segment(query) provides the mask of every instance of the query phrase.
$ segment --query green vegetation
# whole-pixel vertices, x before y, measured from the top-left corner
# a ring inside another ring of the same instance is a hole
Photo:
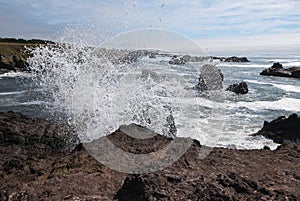
[[[28,40],[23,39],[5,38],[0,38],[0,74],[11,71],[22,71],[27,70],[27,60],[30,55],[30,52],[26,50],[26,47],[32,48],[41,45],[54,44],[53,42],[36,39]]]
[[[7,63],[10,61],[12,56],[16,56],[19,59],[26,60],[28,56],[25,52],[25,45],[20,43],[21,44],[13,43],[0,43],[0,54],[2,58],[2,62]]]
[[[30,44],[54,44],[54,42],[50,41],[43,40],[39,39],[32,39],[28,40],[24,39],[6,38],[0,38],[0,43],[15,43]]]

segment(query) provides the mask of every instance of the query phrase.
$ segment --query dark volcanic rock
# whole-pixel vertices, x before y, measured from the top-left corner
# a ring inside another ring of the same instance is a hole
[[[22,59],[18,58],[14,55],[9,58],[8,57],[9,62],[3,62],[1,58],[0,63],[0,74],[5,73],[12,71],[17,72],[24,72],[29,71],[28,67],[28,63]],[[2,59],[2,56],[1,57]]]
[[[299,67],[294,70],[292,70],[291,74],[292,72],[292,77],[296,78],[300,78],[300,67]]]
[[[233,92],[237,94],[247,94],[248,92],[248,86],[246,82],[242,82],[238,84],[235,84],[231,85],[225,90]]]
[[[14,69],[18,69],[18,71],[27,71],[28,69],[28,63],[25,61],[21,59],[19,59],[15,56],[13,56],[13,60],[12,65]]]
[[[171,60],[170,59],[169,64],[176,65],[181,65],[186,64],[187,61],[183,58],[181,57],[178,58],[177,56],[173,56]]]
[[[5,73],[12,71],[16,71],[15,70],[11,65],[4,63],[0,61],[0,74]]]
[[[235,57],[237,56],[229,57],[225,57],[209,56],[197,56],[183,55],[183,56],[179,58],[183,60],[186,62],[201,62],[207,60],[211,60],[209,61],[216,60],[220,60],[222,62],[251,62],[245,57]]]
[[[267,69],[263,70],[260,74],[260,75],[271,76],[287,77],[300,78],[300,67],[296,67],[288,68],[287,69],[283,68],[282,64],[278,63],[274,63],[273,66]]]
[[[282,64],[277,62],[278,63],[274,63],[271,68],[276,69],[283,69],[283,65]]]
[[[194,201],[203,200],[300,200],[299,188],[300,174],[299,166],[300,160],[300,145],[296,144],[281,145],[276,151],[266,150],[234,150],[222,148],[214,148],[205,159],[199,159],[199,153],[204,149],[197,140],[193,140],[190,147],[179,160],[170,166],[156,172],[137,175],[122,173],[109,169],[94,159],[85,148],[84,144],[78,144],[71,153],[67,150],[51,146],[44,150],[44,140],[36,141],[33,150],[30,143],[24,143],[24,140],[7,140],[8,133],[14,133],[15,139],[17,134],[28,139],[35,135],[42,136],[57,136],[54,129],[43,129],[45,125],[56,127],[53,123],[43,120],[35,120],[16,113],[0,113],[0,120],[1,129],[0,142],[0,200],[110,200],[151,200],[190,200]],[[162,149],[172,141],[172,139],[159,135],[143,140],[131,137],[123,133],[124,127],[106,137],[116,146],[125,151],[137,154],[153,152]],[[57,150],[52,152],[46,151],[49,149]],[[41,150],[37,145],[41,142]]]
[[[270,163],[275,164],[274,162],[283,159],[283,153],[292,148],[295,157],[299,157],[300,146],[296,145],[283,147],[275,151],[265,150],[254,150],[250,151],[230,150],[220,148],[216,148],[211,152],[209,156],[202,160],[197,157],[201,147],[195,142],[185,155],[178,161],[171,166],[163,170],[158,172],[139,175],[128,175],[122,187],[115,195],[115,199],[122,200],[204,200],[281,200],[286,198],[291,199],[299,199],[299,194],[297,191],[297,181],[294,181],[292,185],[288,184],[288,188],[284,187],[283,183],[287,182],[288,178],[299,174],[298,170],[294,169],[295,173],[288,173],[291,169],[284,171],[291,176],[282,175],[279,180],[275,177],[281,174],[270,167]],[[288,167],[290,163],[285,165],[286,160],[280,163],[280,169],[283,170]],[[293,158],[295,163],[300,159]],[[268,173],[264,168],[270,168]],[[272,155],[275,161],[272,163]],[[280,188],[285,188],[281,192]],[[286,153],[286,156],[290,154]]]
[[[48,121],[41,119],[33,119],[21,114],[22,113],[8,112],[4,113],[0,111],[0,143],[3,143],[15,146],[21,147],[25,147],[37,153],[60,152],[70,151],[77,141],[77,137],[73,135],[70,128],[65,125],[57,125]]]
[[[251,62],[245,57],[238,57],[235,56],[226,58],[225,59],[224,61],[227,62]]]
[[[148,57],[151,59],[156,59],[156,54],[154,53],[150,53]]]
[[[283,116],[276,119],[270,122],[265,121],[262,129],[255,134],[253,135],[261,135],[265,136],[265,137],[273,140],[274,142],[282,144],[295,143],[300,143],[300,116],[299,118],[297,114],[292,114],[287,118]]]

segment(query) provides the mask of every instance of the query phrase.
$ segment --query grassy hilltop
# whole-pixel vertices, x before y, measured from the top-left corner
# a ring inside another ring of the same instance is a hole
[[[35,39],[27,40],[23,39],[7,38],[0,38],[0,74],[3,73],[11,71],[21,71],[25,69],[27,64],[27,58],[29,57],[29,53],[25,51],[25,46],[30,47],[39,46],[37,45],[46,44],[52,43],[54,42]]]

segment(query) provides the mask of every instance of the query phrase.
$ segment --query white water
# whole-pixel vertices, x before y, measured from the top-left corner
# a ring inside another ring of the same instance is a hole
[[[7,89],[0,92],[1,104],[7,108],[18,108],[24,112],[26,108],[40,106],[33,112],[42,111],[65,113],[70,124],[76,127],[82,141],[89,141],[111,133],[117,129],[121,124],[137,123],[163,134],[168,135],[169,127],[166,119],[172,113],[177,129],[177,135],[199,139],[202,144],[213,146],[222,146],[243,149],[258,149],[266,145],[275,148],[276,144],[262,137],[253,137],[249,135],[258,131],[265,120],[271,121],[279,116],[300,112],[300,80],[283,78],[258,76],[261,70],[272,65],[271,61],[277,61],[276,57],[271,59],[260,57],[249,63],[218,63],[225,77],[224,88],[230,84],[245,81],[249,84],[249,94],[240,96],[221,90],[206,94],[199,94],[192,90],[186,90],[197,83],[197,79],[202,63],[187,64],[182,66],[168,65],[170,58],[163,56],[152,59],[144,57],[139,61],[132,64],[115,64],[111,62],[111,58],[118,57],[115,53],[105,54],[98,49],[87,48],[82,44],[83,38],[80,43],[68,46],[62,45],[34,49],[34,57],[30,59],[31,67],[36,70],[31,76],[35,77],[34,89],[23,88],[12,90],[15,81],[21,77],[28,78],[28,74],[10,73],[0,76],[2,83],[7,84]],[[287,58],[277,58],[287,66],[291,66],[300,61],[300,57]],[[39,94],[33,96],[34,92]]]
[[[47,89],[53,99],[53,103],[48,107],[53,111],[63,111],[68,117],[69,123],[76,127],[81,141],[86,142],[114,132],[120,125],[134,123],[144,126],[164,135],[173,136],[186,136],[200,139],[202,143],[212,145],[216,143],[222,127],[221,119],[217,120],[214,116],[222,117],[222,110],[212,107],[216,100],[222,101],[222,97],[211,94],[207,94],[212,100],[196,98],[197,94],[189,88],[198,80],[189,80],[199,73],[200,67],[171,65],[157,61],[151,63],[146,60],[129,64],[123,63],[117,64],[111,59],[117,59],[127,52],[117,51],[118,47],[113,46],[114,51],[105,51],[99,48],[90,48],[73,45],[51,47],[41,47],[33,50],[33,56],[29,61],[37,82],[41,87]],[[156,30],[152,30],[150,35],[146,33],[148,40],[146,44],[151,46],[144,46],[140,41],[132,46],[141,45],[140,49],[157,49],[161,50],[166,47],[160,48],[156,42],[152,43],[156,38],[150,39],[152,34],[157,35]],[[132,38],[132,32],[110,40],[103,47],[118,45],[124,49],[122,42],[128,43],[128,38]],[[159,32],[166,37],[179,38],[180,46],[185,39],[188,47],[198,47],[191,41],[181,36],[174,35],[174,32]],[[170,133],[170,123],[167,118],[172,114],[177,129],[177,133]]]

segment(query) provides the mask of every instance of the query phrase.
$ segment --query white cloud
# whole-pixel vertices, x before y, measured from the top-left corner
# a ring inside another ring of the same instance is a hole
[[[223,39],[196,40],[199,45],[202,49],[208,53],[213,54],[215,53],[224,55],[229,54],[235,54],[254,55],[260,53],[272,54],[273,53],[299,53],[300,41],[300,33],[295,34],[286,34],[264,35],[248,37],[235,37]]]
[[[299,36],[300,30],[300,2],[297,0],[245,0],[241,1],[223,0],[196,0],[192,1],[172,0],[126,0],[122,1],[114,0],[108,0],[96,1],[88,0],[84,1],[80,0],[65,1],[57,0],[12,0],[8,3],[4,0],[0,0],[0,17],[2,20],[0,35],[33,34],[52,34],[68,24],[82,24],[89,27],[93,22],[95,26],[101,26],[99,29],[117,33],[138,28],[145,28],[152,27],[170,29],[186,35],[196,40],[207,41],[212,41],[216,40],[221,41],[243,40],[243,38],[251,38],[252,44],[263,44],[270,45],[268,41],[263,40],[263,38],[268,39],[268,36],[285,38],[287,35],[291,38],[295,38]],[[283,40],[287,45],[288,41]]]

